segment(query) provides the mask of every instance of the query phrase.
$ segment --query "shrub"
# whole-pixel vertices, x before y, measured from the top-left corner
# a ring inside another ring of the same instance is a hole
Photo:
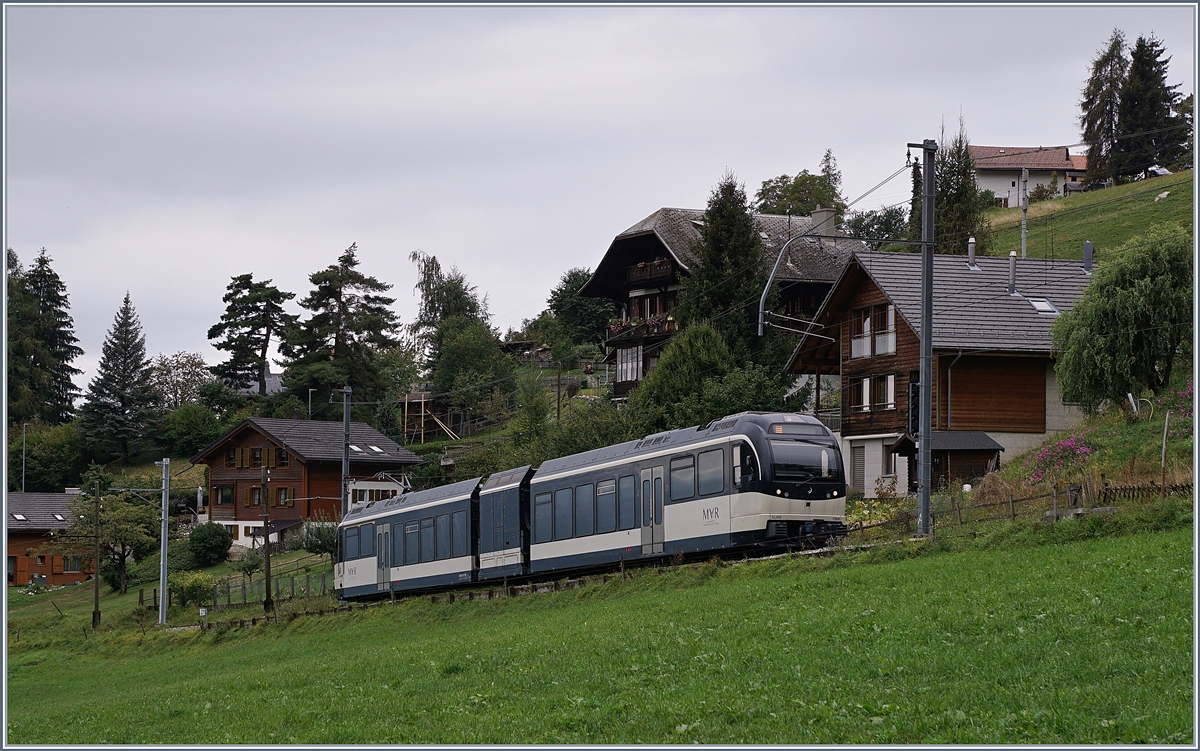
[[[188,402],[175,410],[167,417],[164,437],[170,449],[180,455],[191,456],[215,441],[221,435],[221,429],[216,416],[208,407]]]
[[[194,529],[188,539],[188,547],[197,566],[202,568],[211,566],[227,560],[232,543],[232,538],[227,528],[219,524],[209,522]]]
[[[1086,442],[1085,437],[1093,429],[1087,429],[1078,434],[1073,434],[1067,438],[1045,446],[1025,459],[1025,467],[1027,471],[1027,484],[1036,484],[1044,481],[1049,477],[1081,468],[1086,465],[1096,451]]]
[[[178,597],[178,601],[181,606],[185,606],[191,603],[198,603],[202,602],[206,593],[210,592],[217,582],[216,577],[199,571],[184,571],[168,575],[168,586]]]

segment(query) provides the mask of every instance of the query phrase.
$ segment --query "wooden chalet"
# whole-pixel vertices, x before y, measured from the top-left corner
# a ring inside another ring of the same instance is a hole
[[[704,210],[663,208],[616,236],[588,282],[579,291],[580,296],[612,299],[619,307],[622,317],[610,325],[606,340],[607,353],[604,362],[615,363],[614,396],[623,397],[657,364],[663,345],[678,328],[674,316],[682,281],[696,260],[691,247],[698,241],[705,214]],[[853,250],[864,248],[861,242],[847,239],[827,240],[810,237],[792,243],[776,277],[781,293],[781,312],[791,317],[807,319],[815,314]],[[764,261],[769,269],[789,239],[806,233],[834,235],[834,210],[825,208],[809,216],[753,215],[762,240]]]
[[[934,259],[932,481],[935,486],[968,480],[998,466],[1000,450],[1011,456],[1039,444],[1050,434],[1064,429],[1082,416],[1080,409],[1062,402],[1052,362],[1050,328],[1055,318],[1075,305],[1091,278],[1081,261],[979,257],[936,255]],[[916,475],[914,440],[920,370],[921,254],[855,251],[814,320],[811,334],[802,337],[788,365],[789,374],[840,375],[840,437],[851,487],[873,498],[878,477],[895,476],[898,490],[915,489]]]
[[[267,491],[270,519],[269,533],[273,542],[286,530],[307,519],[337,520],[341,516],[342,497],[341,473],[344,433],[342,422],[257,417],[246,419],[192,458],[192,462],[209,466],[209,520],[227,526],[236,544],[249,547],[261,540],[264,525],[263,508],[262,467],[270,470]],[[365,423],[352,422],[350,434],[350,477],[364,480],[383,473],[402,474],[421,462],[420,458]]]
[[[77,494],[59,493],[25,493],[11,492],[6,494],[5,505],[7,536],[7,581],[10,586],[25,586],[35,578],[49,586],[77,583],[90,577],[90,554],[81,550],[78,555],[64,554],[54,548],[55,537],[66,531],[70,526],[71,513],[70,504]]]

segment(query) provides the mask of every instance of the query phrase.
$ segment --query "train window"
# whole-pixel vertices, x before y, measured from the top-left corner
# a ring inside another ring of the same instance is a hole
[[[722,492],[724,488],[724,478],[723,474],[724,462],[722,448],[699,453],[697,462],[698,466],[699,492],[701,496]]]
[[[619,478],[618,485],[618,497],[619,525],[622,530],[632,529],[637,526],[636,514],[635,479],[632,475]]]
[[[359,531],[357,527],[353,527],[345,530],[344,535],[344,560],[348,561],[359,558]]]
[[[480,553],[493,552],[493,533],[494,529],[493,504],[494,496],[490,494],[483,494],[480,498],[479,506],[480,512],[479,516],[480,536]],[[494,500],[499,500],[497,495]]]
[[[675,501],[688,499],[694,497],[696,493],[695,484],[695,458],[690,455],[672,459],[670,463],[670,500]]]
[[[403,529],[403,524],[397,524],[392,525],[391,535],[392,537],[392,545],[391,566],[401,566],[404,560],[403,555],[403,544],[404,540]]]
[[[359,557],[368,557],[375,555],[374,546],[374,523],[368,523],[359,526]]]
[[[648,525],[652,519],[652,497],[650,487],[650,480],[643,480],[641,489],[642,495],[642,513],[641,522],[643,526]]]
[[[436,558],[440,560],[451,558],[451,541],[450,518],[449,514],[441,514],[436,517],[435,523],[436,537]]]
[[[663,524],[663,481],[661,477],[654,478],[654,504],[655,502],[654,519],[656,524]]]
[[[770,441],[773,458],[773,470],[775,479],[785,481],[804,481],[814,479],[841,479],[839,468],[833,449],[800,442]]]
[[[575,487],[575,537],[593,535],[595,514],[594,503],[594,490],[592,484],[588,484]]]
[[[552,513],[553,507],[551,493],[546,493],[535,496],[534,513],[534,543],[548,542],[553,539],[552,528]]]
[[[415,521],[405,523],[405,555],[404,562],[406,565],[411,564],[415,564],[419,562],[419,523]]]
[[[433,517],[421,519],[420,526],[420,561],[422,563],[435,560],[435,545],[434,522]]]
[[[597,484],[596,512],[597,522],[595,531],[599,534],[614,532],[617,528],[616,493],[616,484],[614,480],[606,480]]]
[[[467,511],[458,511],[453,513],[451,519],[452,557],[459,557],[467,555],[468,550],[467,537]]]
[[[572,488],[565,488],[554,491],[554,540],[571,539],[573,526],[572,513]]]
[[[739,442],[733,446],[734,484],[742,488],[746,482],[752,482],[756,480],[756,469],[754,455],[749,445]]]

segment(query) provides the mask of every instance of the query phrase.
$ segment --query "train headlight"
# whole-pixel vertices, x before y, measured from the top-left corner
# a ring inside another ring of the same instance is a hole
[[[782,494],[782,490],[778,488],[776,490],[777,495],[781,495]]]

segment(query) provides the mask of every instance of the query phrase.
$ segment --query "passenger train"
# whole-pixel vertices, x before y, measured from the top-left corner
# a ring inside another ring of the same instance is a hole
[[[845,533],[846,477],[837,438],[815,418],[799,414],[747,412],[723,418],[703,427],[686,428],[544,462],[535,470],[529,465],[422,491],[399,493],[360,486],[351,497],[360,499],[340,522],[335,587],[343,599],[366,599],[382,595],[586,570],[671,556],[763,547],[818,546]]]

